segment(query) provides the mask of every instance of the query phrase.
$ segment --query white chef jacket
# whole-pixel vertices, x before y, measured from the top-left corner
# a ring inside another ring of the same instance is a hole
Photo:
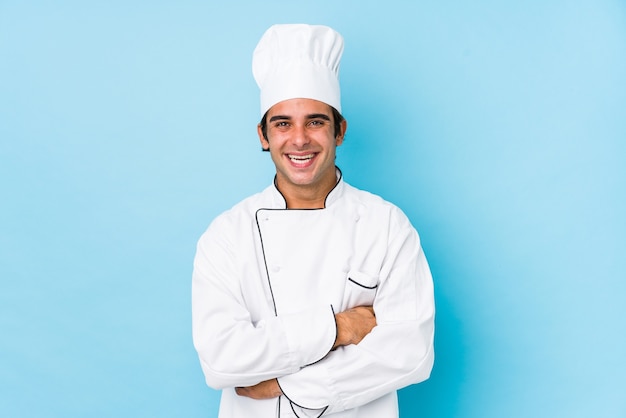
[[[417,233],[401,210],[377,196],[355,188],[344,182],[338,169],[339,181],[327,197],[324,209],[286,209],[285,199],[274,185],[244,200],[215,219],[198,242],[192,282],[193,339],[208,386],[222,390],[219,418],[283,417],[390,418],[398,416],[396,389],[428,379],[433,364],[434,306],[432,278]],[[335,313],[360,305],[373,305],[378,325],[359,343],[331,350],[336,338]],[[252,385],[276,377],[284,395],[270,400],[256,400],[236,395],[234,388]]]

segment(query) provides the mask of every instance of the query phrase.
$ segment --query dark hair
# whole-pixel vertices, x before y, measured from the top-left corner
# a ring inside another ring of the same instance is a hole
[[[337,137],[341,131],[341,124],[345,119],[340,112],[335,109],[334,107],[330,106],[332,112],[334,124],[334,136]],[[262,134],[266,141],[269,141],[267,135],[267,111],[263,116],[259,124],[261,128]],[[263,151],[269,151],[269,149],[263,149]]]

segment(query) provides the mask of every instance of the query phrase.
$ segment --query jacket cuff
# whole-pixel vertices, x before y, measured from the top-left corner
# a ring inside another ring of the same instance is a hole
[[[317,410],[319,415],[328,409],[334,412],[345,409],[341,400],[335,394],[337,390],[327,368],[323,362],[309,367],[303,368],[298,372],[280,377],[276,380],[283,394],[291,403],[295,413],[299,416],[308,417]],[[301,408],[302,412],[296,412]]]
[[[289,351],[295,356],[296,360],[300,367],[312,364],[324,358],[331,350],[336,340],[337,332],[335,317],[332,306],[327,305],[294,314],[280,315],[279,317],[283,324],[287,340]]]
[[[328,406],[313,409],[311,408],[306,408],[300,405],[299,405],[289,398],[289,395],[286,394],[283,387],[281,385],[278,381],[279,388],[280,387],[283,394],[282,398],[286,401],[285,403],[289,406],[284,406],[291,410],[297,418],[319,418],[325,413],[328,408]]]

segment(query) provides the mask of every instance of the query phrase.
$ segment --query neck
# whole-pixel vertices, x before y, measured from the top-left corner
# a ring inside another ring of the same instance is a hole
[[[288,209],[321,209],[325,207],[326,198],[331,191],[337,184],[337,177],[333,170],[332,177],[328,176],[322,183],[314,186],[306,186],[294,185],[290,183],[282,181],[280,176],[277,176],[275,184],[278,189],[285,199]]]

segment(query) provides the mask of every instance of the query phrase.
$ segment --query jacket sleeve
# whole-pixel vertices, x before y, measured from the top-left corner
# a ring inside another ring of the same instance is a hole
[[[241,269],[238,261],[240,247],[234,245],[235,229],[219,220],[213,223],[198,242],[192,278],[192,327],[194,344],[208,385],[216,389],[253,385],[263,381],[294,372],[325,357],[332,347],[336,337],[336,324],[333,310],[330,305],[322,305],[289,315],[277,316],[268,308],[267,315],[254,321],[247,307],[241,289]]]
[[[315,410],[331,413],[361,406],[397,389],[426,380],[430,375],[434,360],[433,342],[434,336],[434,301],[432,277],[416,231],[405,217],[401,216],[399,232],[391,237],[381,272],[381,278],[374,302],[377,326],[358,344],[338,348],[319,362],[303,368],[297,372],[278,379],[281,389],[300,416],[306,416]]]

